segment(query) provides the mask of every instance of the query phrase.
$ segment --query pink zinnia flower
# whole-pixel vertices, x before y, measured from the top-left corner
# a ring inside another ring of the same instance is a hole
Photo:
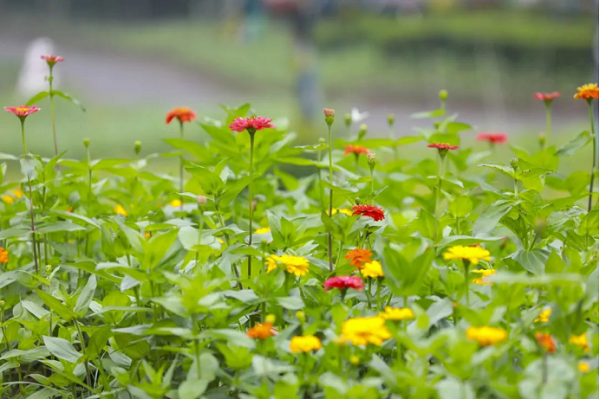
[[[429,148],[436,148],[440,150],[456,150],[460,147],[456,146],[454,146],[447,143],[432,143],[427,146]]]
[[[52,66],[59,62],[63,62],[65,59],[64,57],[51,55],[42,55],[41,58],[42,59],[46,61],[49,66]]]
[[[23,105],[25,106],[9,107],[4,107],[5,110],[12,113],[21,119],[23,119],[29,115],[39,111],[41,109],[35,106],[31,106]]]
[[[550,102],[560,97],[560,92],[555,91],[555,92],[550,93],[546,93],[540,92],[534,94],[534,98],[538,100],[546,102]]]
[[[255,131],[260,130],[267,128],[274,128],[275,126],[270,123],[273,119],[264,117],[257,116],[247,117],[244,118],[240,117],[235,119],[229,126],[231,130],[238,132],[242,132],[246,130],[250,133],[254,133]]]
[[[370,217],[375,221],[379,221],[384,219],[385,215],[383,209],[376,206],[368,205],[355,205],[352,209],[354,215],[358,215]]]
[[[508,137],[505,133],[499,132],[483,132],[478,134],[477,133],[476,139],[479,141],[487,141],[493,144],[502,144],[508,141]]]
[[[338,276],[336,277],[332,277],[328,279],[324,282],[324,290],[328,291],[335,288],[342,289],[347,289],[349,288],[359,290],[363,290],[364,284],[361,278],[356,276]]]
[[[182,123],[186,122],[190,122],[196,119],[197,115],[194,111],[186,107],[175,108],[166,114],[166,124],[169,124],[175,117]]]

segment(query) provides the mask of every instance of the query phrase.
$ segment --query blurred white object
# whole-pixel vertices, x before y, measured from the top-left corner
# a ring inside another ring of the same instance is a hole
[[[41,91],[47,90],[47,83],[46,78],[48,75],[48,67],[46,61],[40,58],[43,55],[54,55],[54,43],[50,38],[42,37],[32,41],[26,50],[23,66],[20,71],[16,89],[19,96],[27,99]],[[57,69],[53,71],[54,78],[53,85],[56,89],[58,82]]]
[[[351,112],[351,117],[352,123],[357,123],[362,121],[369,117],[369,113],[367,112],[360,112],[357,108],[353,108]]]

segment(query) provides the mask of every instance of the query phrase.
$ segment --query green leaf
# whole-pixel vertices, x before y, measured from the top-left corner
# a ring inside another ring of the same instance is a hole
[[[178,389],[178,394],[180,399],[195,399],[203,395],[208,385],[209,381],[202,379],[189,379],[181,383]]]
[[[96,277],[93,275],[89,277],[89,278],[87,283],[78,297],[73,311],[81,316],[84,316],[87,311],[92,300],[94,296],[97,284],[96,281]]]
[[[562,146],[556,151],[556,155],[560,157],[561,156],[570,156],[576,152],[580,149],[584,147],[591,141],[592,141],[593,137],[588,131],[583,131],[569,142]]]
[[[473,226],[473,234],[477,236],[486,234],[492,231],[499,223],[500,219],[509,212],[515,204],[511,201],[503,200],[498,200],[483,211]]]
[[[79,101],[68,94],[60,91],[54,90],[52,92],[53,95],[56,95],[80,107],[82,111],[86,111],[85,107]]]
[[[73,346],[70,342],[64,339],[56,337],[42,336],[45,345],[49,352],[58,358],[66,361],[72,363],[77,364],[79,360],[82,356]]]
[[[51,310],[57,314],[66,321],[69,321],[78,317],[78,314],[63,304],[58,300],[44,291],[36,289],[37,294]]]
[[[303,309],[305,305],[303,301],[300,297],[295,297],[290,296],[286,297],[280,297],[276,298],[276,300],[277,304],[288,310],[296,310]]]
[[[49,95],[48,91],[41,91],[35,95],[27,101],[26,105],[30,106],[40,101],[45,98]]]
[[[215,196],[219,194],[223,190],[224,184],[219,175],[211,171],[207,168],[200,166],[197,165],[193,166],[186,166],[185,169],[195,177],[197,178],[200,185],[205,194],[209,196]]]

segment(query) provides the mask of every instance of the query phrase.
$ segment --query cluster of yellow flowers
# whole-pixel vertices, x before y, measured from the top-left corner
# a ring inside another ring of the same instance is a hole
[[[334,215],[339,212],[340,213],[348,216],[352,216],[353,215],[351,210],[346,208],[333,208],[331,213]],[[329,213],[328,210],[326,211],[327,215]]]
[[[584,332],[583,334],[577,335],[572,335],[569,340],[569,342],[582,348],[585,352],[589,352],[590,351],[589,342],[588,344],[587,334]]]
[[[271,232],[271,228],[267,226],[268,227],[262,227],[258,229],[256,229],[254,233],[257,234],[265,234]]]
[[[12,204],[13,203],[18,199],[22,198],[24,194],[22,190],[20,188],[16,189],[10,190],[9,194],[5,194],[1,196],[2,201],[8,204]]]
[[[478,270],[473,270],[472,273],[480,274],[482,276],[477,278],[473,279],[473,283],[475,284],[482,285],[489,285],[491,282],[486,277],[492,276],[496,274],[496,270],[494,269],[480,269]]]
[[[371,262],[365,263],[360,269],[361,274],[365,277],[369,277],[374,278],[384,277],[384,274],[381,263],[377,261],[373,261]]]
[[[489,251],[481,247],[477,246],[463,246],[459,245],[449,248],[447,252],[443,254],[444,260],[454,260],[452,259],[468,260],[471,264],[475,265],[479,264],[480,260],[491,261],[491,255]]]
[[[507,339],[508,335],[507,331],[501,328],[497,328],[486,326],[481,327],[469,327],[466,332],[467,338],[473,340],[477,341],[480,345],[485,346],[493,345],[497,343],[501,342]]]
[[[306,336],[296,336],[291,339],[290,344],[290,349],[292,353],[297,353],[301,352],[308,353],[306,352],[316,351],[322,348],[322,344],[318,337],[311,335]]]
[[[265,263],[267,267],[267,274],[278,268],[279,263],[285,265],[287,272],[293,274],[298,277],[308,274],[309,268],[309,260],[303,257],[284,255],[280,256],[276,255],[271,255],[267,258]]]
[[[377,316],[375,317],[359,317],[350,319],[344,322],[342,326],[342,334],[338,341],[342,343],[350,342],[354,345],[360,345],[364,346],[368,344],[379,346],[386,340],[391,338],[391,334],[385,324],[385,319]]]
[[[413,311],[409,308],[394,308],[387,306],[383,312],[379,313],[378,316],[386,320],[395,321],[399,321],[411,319],[415,318]]]
[[[534,321],[534,322],[543,323],[547,323],[549,322],[549,318],[552,312],[552,308],[546,308],[540,312],[538,316]]]

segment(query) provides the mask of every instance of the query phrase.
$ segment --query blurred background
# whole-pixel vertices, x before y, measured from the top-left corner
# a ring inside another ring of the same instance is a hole
[[[571,99],[578,85],[598,80],[598,12],[596,0],[93,0],[0,0],[0,97],[2,105],[18,105],[27,101],[36,87],[45,88],[46,64],[38,57],[42,49],[67,58],[55,67],[58,89],[70,93],[86,106],[85,114],[75,105],[57,99],[57,126],[60,149],[68,149],[69,158],[83,155],[82,138],[91,137],[94,156],[132,156],[134,140],[142,140],[145,153],[168,149],[161,138],[178,136],[177,127],[164,125],[164,114],[174,106],[190,106],[201,118],[221,118],[220,104],[235,105],[251,102],[256,113],[275,118],[286,118],[301,142],[314,142],[326,133],[321,110],[324,106],[338,110],[338,135],[343,133],[343,115],[355,108],[370,115],[354,125],[369,124],[369,136],[388,136],[387,114],[395,114],[397,136],[412,135],[414,127],[431,125],[431,121],[411,119],[411,113],[438,108],[438,90],[449,90],[449,111],[459,113],[459,120],[472,124],[476,130],[462,134],[472,139],[478,131],[505,131],[516,144],[537,145],[537,135],[545,129],[544,104],[532,99],[535,91],[559,91],[563,94],[554,104],[554,135],[551,143],[560,145],[588,127],[586,104]],[[53,155],[47,99],[37,104],[44,110],[28,119],[28,144],[32,152]],[[0,116],[4,152],[16,154],[21,151],[18,121],[7,112]],[[201,140],[204,136],[199,126],[188,129],[188,138]],[[587,152],[575,160],[588,170]]]

